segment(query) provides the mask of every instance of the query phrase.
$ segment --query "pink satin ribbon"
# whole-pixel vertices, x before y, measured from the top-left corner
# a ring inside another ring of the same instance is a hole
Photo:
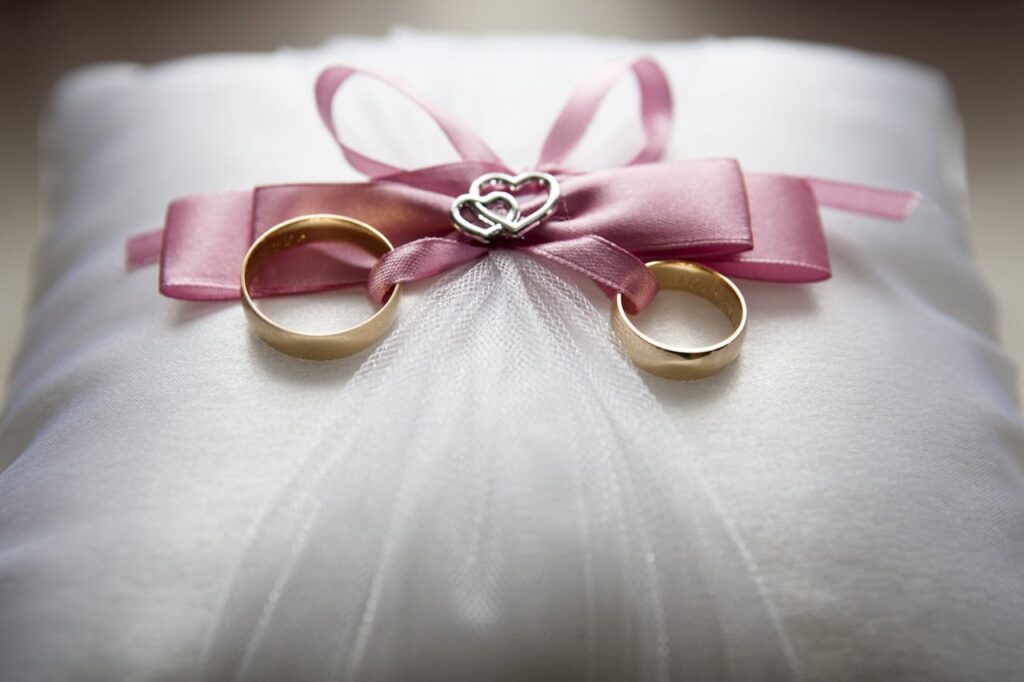
[[[643,309],[657,292],[657,284],[642,262],[653,258],[696,260],[731,276],[780,282],[812,282],[831,276],[819,209],[823,206],[880,218],[903,220],[914,208],[918,195],[832,181],[762,173],[744,173],[734,159],[661,162],[672,125],[672,102],[666,75],[652,59],[643,58],[602,68],[578,87],[553,125],[534,168],[557,175],[563,196],[554,214],[524,237],[484,246],[454,231],[448,213],[452,200],[485,171],[512,172],[478,135],[416,94],[382,76],[349,67],[328,67],[317,80],[316,97],[321,118],[351,166],[371,179],[366,183],[276,185],[183,197],[170,203],[164,228],[128,240],[128,267],[133,268],[160,260],[160,292],[170,297],[192,300],[222,300],[240,297],[239,275],[243,256],[256,237],[277,223],[307,213],[337,213],[365,221],[384,232],[397,248],[374,264],[340,246],[320,244],[284,252],[264,269],[254,287],[254,295],[295,294],[366,283],[371,297],[380,304],[394,284],[431,277],[485,255],[490,248],[514,248],[582,273],[610,294],[621,292],[632,311]],[[335,95],[351,76],[375,77],[415,102],[435,121],[461,158],[457,162],[405,171],[366,156],[344,142],[331,114]],[[639,86],[644,145],[627,165],[609,170],[581,174],[563,167],[613,84],[624,74],[633,74]]]

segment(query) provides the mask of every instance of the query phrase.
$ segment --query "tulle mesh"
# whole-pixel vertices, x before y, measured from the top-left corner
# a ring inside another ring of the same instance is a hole
[[[686,443],[615,344],[605,311],[597,310],[572,284],[526,256],[498,252],[434,285],[323,411],[332,416],[321,443],[256,523],[221,614],[207,642],[206,680],[777,680],[797,677],[786,639],[758,584],[753,565],[687,451]]]

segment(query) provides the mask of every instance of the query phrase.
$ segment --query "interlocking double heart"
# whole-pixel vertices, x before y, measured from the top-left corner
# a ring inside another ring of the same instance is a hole
[[[457,229],[473,238],[486,243],[499,236],[516,238],[523,235],[550,215],[555,209],[560,197],[560,191],[556,178],[548,173],[534,171],[525,172],[515,176],[497,172],[483,174],[471,184],[469,192],[456,197],[451,207],[451,218]],[[539,207],[526,215],[522,214],[519,198],[528,193],[531,197],[538,193],[545,193],[545,198]]]

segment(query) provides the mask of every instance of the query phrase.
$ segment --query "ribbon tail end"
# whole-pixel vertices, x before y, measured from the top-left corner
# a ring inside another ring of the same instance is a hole
[[[147,266],[155,264],[160,260],[163,243],[164,230],[163,228],[131,236],[127,241],[125,248],[125,271],[132,271]]]

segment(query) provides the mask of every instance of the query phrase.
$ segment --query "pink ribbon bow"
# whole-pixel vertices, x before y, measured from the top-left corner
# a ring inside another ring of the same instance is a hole
[[[643,58],[602,68],[575,90],[547,136],[535,167],[558,177],[562,196],[554,213],[522,238],[484,245],[453,230],[449,212],[454,197],[467,191],[472,181],[485,172],[513,173],[479,136],[414,93],[382,76],[346,66],[327,68],[319,77],[315,90],[320,116],[351,166],[371,179],[366,183],[276,185],[183,197],[170,203],[164,228],[129,239],[128,266],[135,267],[160,260],[160,292],[170,297],[193,300],[238,299],[241,259],[255,238],[277,223],[311,212],[344,214],[378,227],[397,247],[375,264],[338,245],[319,244],[282,253],[262,271],[254,295],[303,293],[366,283],[371,297],[380,304],[394,284],[428,278],[481,257],[495,246],[522,250],[584,274],[608,293],[621,292],[632,311],[646,307],[658,289],[643,260],[647,258],[697,260],[727,275],[779,282],[809,282],[828,278],[831,272],[818,208],[823,206],[899,221],[911,213],[918,195],[818,179],[761,173],[744,173],[735,159],[660,162],[672,127],[672,102],[665,72],[651,59]],[[458,162],[404,171],[364,155],[344,142],[332,118],[334,94],[354,75],[371,76],[391,86],[417,104],[436,122],[461,158]],[[589,173],[572,172],[562,165],[582,138],[599,106],[617,79],[630,72],[638,81],[644,145],[624,167]]]

